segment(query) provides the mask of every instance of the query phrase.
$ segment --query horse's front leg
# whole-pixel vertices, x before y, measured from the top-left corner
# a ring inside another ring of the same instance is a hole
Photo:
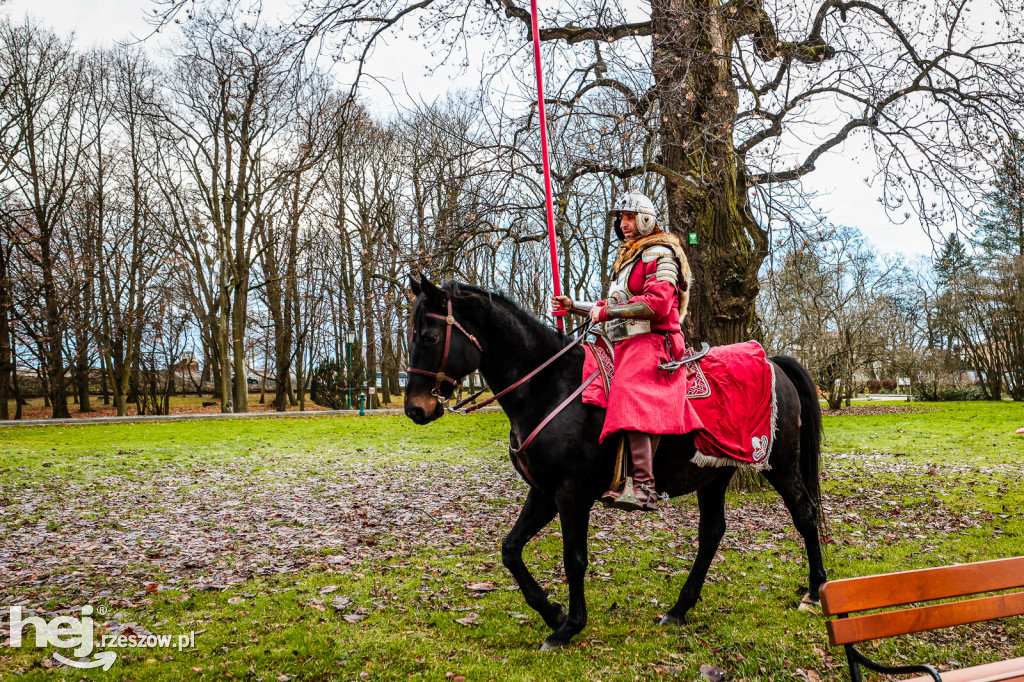
[[[558,505],[562,529],[563,543],[563,559],[569,590],[569,612],[563,623],[546,639],[542,646],[544,650],[564,647],[568,645],[572,637],[580,632],[586,626],[587,618],[584,583],[588,560],[588,532],[590,512],[593,502],[574,499],[567,502],[560,500]]]
[[[516,581],[528,605],[539,613],[550,628],[557,629],[564,623],[566,617],[563,605],[551,601],[529,571],[522,559],[522,551],[526,543],[532,538],[553,519],[558,510],[554,501],[531,488],[516,522],[502,544],[502,562],[511,573]]]

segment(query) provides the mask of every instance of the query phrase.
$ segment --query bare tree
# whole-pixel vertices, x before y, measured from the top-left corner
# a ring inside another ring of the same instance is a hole
[[[343,118],[338,98],[334,96],[324,80],[317,78],[306,83],[293,129],[289,131],[291,152],[283,161],[291,176],[279,189],[277,220],[270,216],[258,221],[262,227],[260,253],[262,271],[265,279],[265,298],[274,331],[275,410],[285,411],[288,403],[296,404],[290,378],[294,358],[295,317],[297,309],[299,288],[297,282],[300,253],[305,247],[302,225],[314,200],[321,191],[329,165],[325,158],[330,151],[335,135],[337,122]]]
[[[752,327],[759,269],[768,251],[767,224],[788,217],[793,185],[812,172],[822,156],[861,143],[876,154],[884,205],[901,219],[914,211],[927,226],[968,216],[997,144],[1022,117],[1017,101],[1024,77],[1019,69],[1021,8],[1018,2],[992,4],[982,19],[965,0],[868,2],[835,0],[772,6],[759,0],[652,0],[639,11],[606,2],[561,3],[542,12],[540,36],[546,45],[552,123],[564,117],[582,117],[592,136],[631,140],[630,162],[608,157],[601,144],[573,159],[560,183],[582,174],[606,174],[625,180],[653,173],[663,177],[668,224],[677,234],[696,233],[699,243],[686,247],[698,284],[691,300],[690,337],[718,343],[742,340]],[[339,58],[357,63],[360,76],[377,40],[391,30],[411,31],[405,17],[419,15],[422,39],[432,42],[445,62],[463,54],[470,31],[490,40],[494,65],[508,83],[529,68],[525,46],[532,24],[530,13],[515,0],[482,0],[468,5],[444,0],[362,0],[343,4],[314,0],[296,25],[310,41],[330,34]],[[188,11],[184,0],[162,0],[161,21]],[[523,102],[511,115],[519,115],[529,98],[529,78],[523,78]],[[524,121],[524,129],[536,130],[537,121]]]
[[[175,153],[164,165],[163,174],[174,173],[164,192],[177,212],[171,225],[173,238],[185,250],[198,278],[215,277],[204,289],[202,315],[209,330],[223,411],[246,412],[247,396],[244,335],[253,267],[257,257],[258,217],[265,213],[261,208],[279,185],[286,183],[291,173],[273,160],[281,152],[282,136],[294,119],[300,81],[293,76],[282,32],[233,15],[230,4],[216,10],[202,11],[183,30],[184,52],[176,56],[174,70],[166,85],[161,142]],[[197,201],[202,208],[202,218],[194,209]]]
[[[45,326],[37,338],[54,418],[68,417],[64,348],[65,324],[62,295],[57,277],[59,253],[55,247],[58,231],[67,214],[81,166],[83,148],[86,144],[82,94],[82,59],[73,52],[70,42],[34,24],[27,22],[17,27],[0,23],[0,52],[6,53],[10,93],[2,102],[6,108],[0,117],[13,121],[0,140],[0,158],[4,158],[2,181],[9,186],[18,203],[4,203],[3,208],[22,207],[30,221],[19,221],[28,231],[28,239],[20,243],[23,255],[40,273]]]
[[[843,228],[814,239],[806,239],[794,250],[786,253],[779,271],[769,271],[766,291],[759,304],[765,321],[769,347],[774,351],[796,355],[817,373],[817,380],[831,408],[838,409],[844,400],[848,405],[855,386],[855,372],[883,359],[886,339],[882,313],[899,290],[903,271],[899,260],[882,261],[856,230]]]

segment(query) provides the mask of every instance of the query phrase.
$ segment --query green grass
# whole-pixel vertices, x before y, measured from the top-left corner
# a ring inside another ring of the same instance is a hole
[[[304,463],[312,467],[328,462],[379,463],[440,461],[445,462],[473,462],[499,451],[507,439],[508,423],[502,414],[490,413],[473,419],[447,418],[421,428],[401,416],[370,416],[359,418],[320,417],[275,419],[269,418],[238,421],[227,419],[189,421],[0,427],[0,481],[56,475],[77,478],[128,471],[138,467],[189,461],[211,464],[242,459],[258,467],[273,467],[283,461]]]
[[[826,447],[832,451],[874,453],[910,456],[914,462],[926,458],[941,457],[942,461],[974,462],[995,464],[1005,460],[1020,464],[1020,455],[1024,450],[1024,439],[1013,432],[1024,425],[1024,405],[1018,403],[976,402],[950,403],[902,403],[909,408],[921,412],[860,417],[825,417]]]
[[[257,487],[281,477],[280,501],[287,503],[290,491],[378,469],[393,472],[388,483],[421,503],[438,486],[467,486],[467,494],[454,496],[465,515],[447,520],[437,513],[408,529],[383,523],[363,561],[339,566],[330,561],[349,550],[328,545],[308,548],[313,562],[301,571],[248,579],[223,591],[199,592],[182,586],[146,593],[137,578],[103,582],[110,594],[87,600],[155,632],[175,635],[197,631],[193,651],[125,649],[109,672],[45,670],[37,650],[0,648],[0,676],[21,670],[27,679],[287,679],[564,680],[699,679],[699,666],[711,663],[738,680],[800,680],[815,672],[822,680],[845,680],[842,650],[828,647],[822,616],[796,609],[807,572],[801,544],[769,489],[730,495],[730,526],[700,601],[683,629],[665,630],[652,622],[674,602],[695,550],[695,500],[676,499],[661,516],[632,516],[600,510],[592,521],[588,586],[589,625],[568,650],[544,654],[535,650],[549,631],[524,602],[500,562],[499,543],[526,487],[512,481],[506,448],[507,423],[500,413],[463,418],[448,417],[424,429],[398,417],[189,422],[10,428],[0,431],[0,528],[32,527],[60,536],[59,521],[17,516],[18,490],[51,491],[56,498],[73,482],[94,491],[96,523],[120,523],[129,534],[146,511],[137,500],[118,502],[135,492],[159,508],[159,484],[169,472],[207,490],[207,503],[216,511],[216,491]],[[1012,435],[1024,412],[1017,404],[959,403],[924,406],[919,413],[827,417],[823,472],[831,535],[825,562],[834,578],[1022,554],[1024,437]],[[970,664],[1024,655],[1024,622],[1017,620],[889,641],[871,649],[880,660]],[[561,541],[556,522],[526,548],[525,561],[557,600],[568,603],[560,562]],[[57,587],[77,570],[74,557],[64,557],[43,584],[8,590],[15,603],[44,601],[51,610],[69,605]],[[149,547],[138,559],[140,575],[163,586],[172,576],[160,572],[161,548]],[[270,523],[283,534],[318,522],[285,517]],[[493,582],[494,590],[473,592],[468,583]],[[83,594],[96,595],[82,576]]]

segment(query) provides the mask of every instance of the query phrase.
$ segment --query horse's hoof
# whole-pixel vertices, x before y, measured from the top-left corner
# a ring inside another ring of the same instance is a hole
[[[686,626],[685,617],[681,618],[668,613],[666,613],[662,618],[657,621],[658,624],[664,626],[675,626],[679,627]]]
[[[547,638],[542,644],[540,648],[541,651],[550,651],[562,649],[568,647],[570,643],[551,639],[553,638]]]

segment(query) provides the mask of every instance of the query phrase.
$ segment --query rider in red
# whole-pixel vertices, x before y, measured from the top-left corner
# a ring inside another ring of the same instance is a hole
[[[635,499],[623,496],[623,491],[609,491],[601,498],[605,502],[624,509],[657,510],[657,496],[654,486],[651,434],[683,434],[703,427],[700,420],[686,400],[686,369],[673,372],[658,369],[658,365],[680,359],[684,351],[684,339],[679,326],[686,312],[691,272],[677,237],[663,231],[658,227],[654,204],[640,192],[629,192],[618,199],[611,211],[616,233],[624,242],[618,253],[607,298],[593,303],[577,302],[565,296],[552,297],[552,308],[590,316],[595,323],[602,323],[614,345],[614,372],[609,391],[607,412],[601,442],[610,434],[623,431],[628,440],[632,463],[631,474],[635,487]]]

